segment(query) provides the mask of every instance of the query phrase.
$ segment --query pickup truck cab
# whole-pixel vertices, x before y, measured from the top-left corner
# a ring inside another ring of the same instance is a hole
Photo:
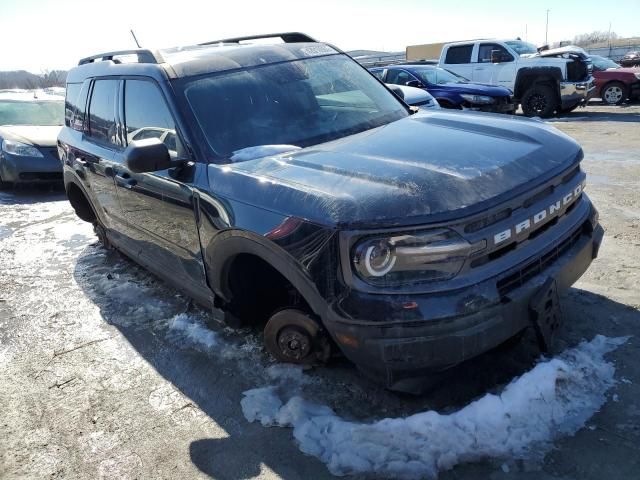
[[[369,376],[396,390],[411,390],[414,380],[467,360],[532,327],[549,343],[558,324],[558,295],[580,277],[596,255],[603,235],[595,208],[583,190],[586,177],[580,166],[583,155],[580,145],[547,124],[513,116],[408,107],[381,82],[341,50],[300,33],[282,33],[280,43],[246,43],[263,36],[231,39],[171,49],[112,52],[87,57],[68,73],[65,125],[57,138],[68,199],[80,218],[92,223],[102,244],[114,247],[205,306],[222,310],[228,325],[263,328],[265,349],[281,362],[320,364],[339,350]]]
[[[518,40],[476,40],[445,44],[442,48],[439,65],[477,83],[498,85],[509,88],[527,116],[549,117],[555,113],[565,113],[585,104],[594,93],[591,62],[585,52],[578,47],[566,47],[538,52],[534,45]]]

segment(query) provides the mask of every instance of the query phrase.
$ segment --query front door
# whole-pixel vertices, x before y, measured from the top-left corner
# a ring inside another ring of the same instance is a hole
[[[190,162],[182,166],[156,172],[142,173],[130,172],[120,160],[115,172],[115,184],[121,208],[128,224],[128,235],[135,241],[137,253],[148,266],[163,276],[167,274],[190,289],[206,287],[205,277],[195,216],[196,201],[192,187],[194,175],[200,165]],[[150,80],[127,79],[124,83],[123,92],[122,115],[124,122],[123,141],[128,144],[132,141],[147,138],[157,138],[166,145],[172,158],[176,159],[188,157],[176,128],[172,114],[158,85]]]
[[[508,88],[512,88],[515,75],[516,65],[514,57],[501,45],[493,43],[481,43],[478,50],[478,61],[473,70],[473,80],[475,83],[501,86]]]

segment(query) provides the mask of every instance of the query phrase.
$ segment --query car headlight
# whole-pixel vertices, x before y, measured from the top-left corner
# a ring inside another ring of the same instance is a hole
[[[461,94],[462,98],[472,104],[490,104],[495,103],[495,99],[493,97],[482,95],[465,94]]]
[[[352,251],[352,262],[357,275],[363,280],[373,285],[390,286],[421,281],[434,281],[450,279],[458,274],[470,254],[482,247],[481,245],[472,245],[455,232],[447,229],[437,229],[410,233],[366,238],[356,244]]]
[[[2,143],[2,150],[7,153],[19,156],[39,157],[43,157],[42,153],[38,149],[31,145],[11,140],[4,140]]]

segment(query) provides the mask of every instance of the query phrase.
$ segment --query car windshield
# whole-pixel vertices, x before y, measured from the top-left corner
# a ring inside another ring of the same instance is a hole
[[[185,80],[177,84],[183,88],[188,102],[210,146],[218,156],[229,158],[236,151],[249,147],[268,145],[290,145],[304,147],[336,139],[383,125],[408,116],[407,110],[390,92],[356,62],[343,55],[331,55],[268,65]]]
[[[30,101],[0,100],[0,125],[23,125],[46,126],[54,126],[62,125],[64,121],[64,99],[58,101]]]
[[[414,71],[420,78],[424,82],[428,84],[434,85],[453,84],[468,83],[469,80],[448,70],[437,67],[431,67],[427,68],[415,69]]]
[[[604,57],[598,56],[590,56],[591,59],[595,68],[598,70],[616,69],[621,68],[620,65],[610,59]]]
[[[504,42],[511,48],[519,55],[528,54],[533,54],[537,53],[537,49],[535,45],[530,43],[519,40],[513,40]]]

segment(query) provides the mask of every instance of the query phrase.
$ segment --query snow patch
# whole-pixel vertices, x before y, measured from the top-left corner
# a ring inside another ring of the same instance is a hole
[[[296,395],[283,402],[278,387],[270,386],[246,391],[241,402],[243,413],[249,422],[257,421],[266,426],[273,425],[291,427],[301,451],[319,458],[336,475],[371,473],[403,478],[435,478],[439,471],[450,469],[460,463],[492,458],[507,458],[540,459],[551,448],[553,440],[561,435],[572,435],[585,425],[586,421],[606,402],[605,392],[614,384],[615,367],[604,359],[604,355],[626,342],[628,338],[609,338],[599,335],[589,342],[585,342],[553,359],[540,362],[535,368],[512,381],[500,395],[488,394],[453,413],[444,415],[434,411],[425,411],[406,418],[386,418],[369,424],[342,420],[327,406],[312,403]]]
[[[191,316],[185,313],[181,313],[172,318],[169,322],[169,329],[172,331],[177,331],[182,333],[194,345],[210,349],[219,344],[218,336],[217,333],[209,329],[205,326],[198,322]]]

